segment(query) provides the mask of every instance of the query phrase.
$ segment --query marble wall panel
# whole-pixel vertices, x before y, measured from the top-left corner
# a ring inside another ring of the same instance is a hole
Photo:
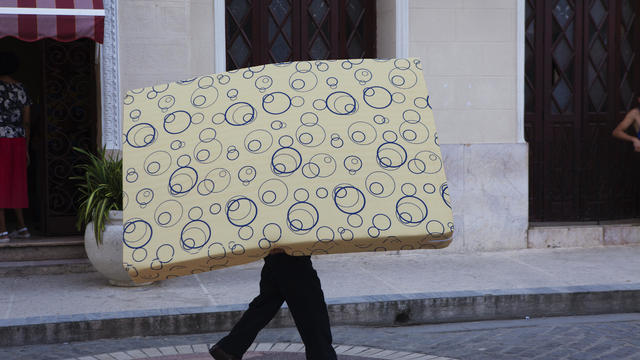
[[[454,238],[449,251],[488,251],[526,248],[527,244],[526,237],[528,225],[528,175],[527,168],[528,148],[526,144],[477,144],[457,145],[451,144],[441,146],[450,192],[452,198],[455,230]]]
[[[595,225],[593,226],[550,226],[534,227],[528,230],[528,247],[542,249],[542,248],[575,247],[588,247],[601,246],[603,239],[603,230],[602,226]]]
[[[444,250],[450,252],[461,252],[465,250],[464,235],[464,209],[462,201],[462,196],[464,193],[464,167],[463,156],[464,146],[456,145],[441,145],[441,151],[450,192],[454,219],[454,238],[451,244]]]
[[[619,245],[636,244],[640,244],[640,224],[634,224],[607,225],[603,226],[604,232],[603,245]]]
[[[376,29],[377,32],[376,36],[377,56],[380,58],[392,58],[396,56],[396,17],[395,2],[391,1],[376,1],[376,22],[377,20]]]

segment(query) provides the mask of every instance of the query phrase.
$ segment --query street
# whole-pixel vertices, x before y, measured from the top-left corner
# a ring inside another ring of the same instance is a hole
[[[395,327],[367,327],[339,326],[333,328],[334,344],[339,345],[359,346],[432,355],[439,357],[469,360],[484,359],[640,359],[640,314],[621,314],[530,319]],[[212,344],[226,333],[211,333],[180,336],[140,337],[59,344],[0,348],[0,359],[12,360],[25,359],[62,359],[95,356],[85,359],[125,359],[128,352],[132,359],[134,354],[142,354],[141,349],[177,349],[184,345]],[[301,343],[295,328],[264,329],[256,339],[256,343]],[[303,353],[288,353],[269,351],[248,352],[244,357],[263,360],[272,359],[304,359]],[[208,353],[193,354],[153,357],[162,360],[194,359],[208,359]],[[339,356],[339,360],[360,360],[368,358],[353,356]],[[103,354],[120,353],[113,357]]]

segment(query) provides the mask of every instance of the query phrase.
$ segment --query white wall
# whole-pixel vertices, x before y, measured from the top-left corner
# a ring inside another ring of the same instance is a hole
[[[121,0],[118,4],[120,74],[122,91],[125,92],[132,89],[149,86],[159,83],[184,79],[194,75],[214,73],[214,25],[213,0]]]
[[[515,143],[518,139],[517,133],[516,98],[517,51],[516,26],[516,0],[409,0],[409,55],[422,58],[425,76],[431,95],[430,100],[438,126],[440,144],[499,143]]]

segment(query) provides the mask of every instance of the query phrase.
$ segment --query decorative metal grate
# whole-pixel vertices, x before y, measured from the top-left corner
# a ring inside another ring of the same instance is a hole
[[[640,5],[637,0],[622,0],[621,20],[619,25],[620,39],[620,79],[619,88],[621,112],[626,112],[632,107],[637,96],[635,91],[640,91],[640,89],[634,89],[633,84],[633,78],[634,72],[640,72],[638,68],[638,61],[637,44],[634,49],[634,43],[640,40],[638,34],[640,31],[640,26],[637,19],[639,11]]]
[[[72,147],[79,147],[93,151],[95,147],[96,108],[95,103],[95,80],[93,66],[93,43],[86,39],[63,43],[47,39],[44,43],[43,63],[44,69],[44,134],[44,162],[46,181],[40,184],[45,187],[46,204],[44,204],[45,232],[49,234],[67,234],[76,232],[75,223],[79,194],[75,183],[69,180],[70,176],[79,175],[73,166],[85,160]]]
[[[572,0],[557,0],[552,11],[552,57],[553,61],[552,80],[552,92],[551,97],[552,103],[551,110],[553,114],[560,114],[573,113],[574,93],[573,82],[574,78],[575,44],[575,6]]]
[[[265,1],[253,0],[227,0],[226,13],[227,70],[270,63],[303,60],[350,58],[370,58],[376,56],[375,40],[375,2],[363,0],[269,0]]]

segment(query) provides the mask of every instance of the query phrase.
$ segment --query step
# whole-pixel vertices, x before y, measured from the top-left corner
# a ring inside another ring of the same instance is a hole
[[[21,239],[15,240],[5,243],[0,243],[0,263],[5,262],[13,262],[66,259],[86,259],[87,256],[84,247],[84,241],[82,236],[50,237],[37,237],[35,236],[28,239]]]
[[[528,248],[557,248],[580,247],[594,247],[612,245],[627,245],[640,244],[640,222],[636,219],[622,222],[580,223],[557,223],[539,224],[531,223],[528,232]]]
[[[28,261],[8,261],[0,262],[0,277],[19,276],[46,275],[56,275],[74,273],[86,273],[96,271],[88,259],[63,259],[61,260],[50,260]]]

